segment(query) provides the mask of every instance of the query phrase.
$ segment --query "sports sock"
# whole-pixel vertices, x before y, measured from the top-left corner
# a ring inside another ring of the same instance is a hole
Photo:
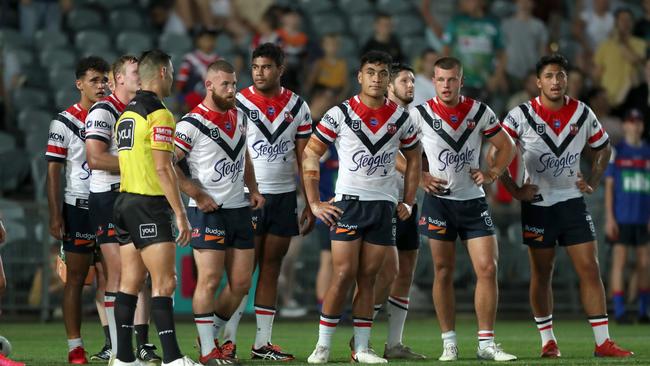
[[[213,324],[213,338],[216,339],[218,338],[218,335],[221,329],[228,323],[229,319],[225,317],[219,315],[215,312],[212,316]]]
[[[151,304],[151,314],[157,328],[163,352],[163,363],[169,363],[182,357],[182,354],[179,348],[176,336],[173,314],[173,301],[171,297],[156,296],[158,297],[152,297]]]
[[[443,348],[447,346],[448,344],[452,344],[457,345],[457,341],[456,332],[453,330],[445,332],[444,331],[441,335],[443,342]]]
[[[226,324],[224,328],[224,343],[230,341],[234,344],[236,344],[236,339],[239,323],[242,317],[248,301],[248,295],[245,295],[242,300],[236,311],[232,315]],[[216,333],[214,338],[218,338],[218,334]]]
[[[373,321],[376,318],[380,310],[382,309],[383,305],[384,304],[375,304],[374,306],[373,317]]]
[[[83,343],[81,338],[76,338],[72,339],[68,339],[67,341],[68,345],[68,350],[69,352],[78,347],[83,347]]]
[[[604,315],[595,316],[591,316],[588,318],[594,334],[595,341],[598,346],[602,345],[609,338],[608,323],[608,317],[605,313]]]
[[[273,322],[276,311],[276,309],[272,307],[268,307],[257,305],[255,305],[255,312],[257,328],[254,346],[256,350],[270,343]]]
[[[117,341],[112,346],[117,349],[116,358],[123,362],[134,362],[135,358],[132,346],[132,340],[133,324],[137,300],[137,296],[128,294],[122,292],[118,292],[115,301],[115,316]]]
[[[117,330],[115,313],[114,309],[117,293],[106,291],[104,297],[104,305],[105,311],[107,318],[107,324],[109,328],[109,331],[111,342],[112,351],[114,355],[117,353]]]
[[[200,350],[201,356],[205,356],[209,354],[215,347],[213,334],[213,330],[214,326],[213,321],[214,314],[194,314],[194,320],[198,331],[200,344]]]
[[[650,304],[650,289],[639,289],[638,296],[638,315],[639,317],[643,317],[648,316],[648,307]]]
[[[109,327],[110,326],[106,325],[102,327],[104,328],[103,329],[105,337],[105,346],[111,347],[111,339]]]
[[[405,321],[408,313],[409,299],[408,297],[403,297],[389,296],[387,307],[388,319],[388,324],[389,326],[387,342],[388,347],[393,347],[401,343]]]
[[[556,341],[553,330],[553,318],[552,314],[547,316],[541,317],[534,317],[535,321],[541,337],[542,347],[550,340]]]
[[[623,291],[615,291],[612,298],[614,307],[614,315],[616,319],[618,319],[624,316],[626,311],[626,301],[625,296]]]
[[[492,330],[478,330],[478,335],[479,349],[484,349],[494,344],[494,331]]]
[[[148,335],[149,325],[147,324],[136,324],[138,325],[134,325],[134,328],[137,348],[139,348],[143,346],[144,345],[149,343]]]
[[[355,353],[368,350],[371,331],[373,320],[365,318],[353,317],[354,335],[354,349]]]
[[[330,349],[331,343],[331,339],[341,318],[341,315],[332,316],[321,313],[320,317],[319,328],[319,335],[317,345],[325,347]]]

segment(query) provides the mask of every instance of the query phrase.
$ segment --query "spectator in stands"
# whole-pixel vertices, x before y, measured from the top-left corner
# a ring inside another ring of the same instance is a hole
[[[435,88],[433,84],[434,68],[435,63],[439,57],[439,54],[433,48],[426,48],[421,54],[416,66],[416,70],[414,86],[414,99],[411,104],[413,106],[419,105],[436,96]]]
[[[510,97],[507,103],[507,110],[511,110],[521,104],[526,102],[539,95],[539,90],[537,86],[537,75],[535,71],[531,69],[525,79],[521,84],[523,88],[514,94],[510,96]]]
[[[567,94],[569,97],[580,100],[585,100],[584,96],[585,90],[585,75],[580,69],[576,68],[572,68],[568,73]]]
[[[282,75],[282,85],[293,91],[300,92],[302,83],[300,81],[303,75],[303,66],[307,52],[308,37],[302,30],[302,17],[295,9],[289,9],[282,15],[280,23],[281,25],[278,31],[281,44],[285,54],[285,69]]]
[[[425,37],[430,47],[437,49],[441,49],[443,45],[442,40],[444,29],[441,24],[441,20],[434,16],[435,12],[433,0],[422,0],[418,9],[427,27],[425,33]]]
[[[348,95],[349,87],[349,76],[347,70],[347,61],[338,55],[340,38],[338,34],[326,34],[321,41],[321,47],[324,53],[322,57],[316,60],[313,65],[306,82],[305,91],[310,96],[323,93],[329,98],[335,102],[345,99]]]
[[[163,34],[171,33],[174,34],[187,34],[187,29],[185,25],[174,9],[174,0],[152,0],[149,4],[148,10],[151,23],[156,33]]]
[[[533,9],[535,5],[533,0],[516,0],[516,13],[502,23],[501,27],[503,35],[504,44],[506,48],[507,62],[506,69],[507,73],[510,78],[511,85],[518,87],[523,83],[529,72],[542,55],[546,54],[548,39],[548,32],[544,23],[532,15]]]
[[[612,145],[616,145],[623,137],[623,131],[620,118],[611,113],[611,107],[608,100],[606,90],[600,87],[596,87],[587,92],[587,102],[609,136]]]
[[[611,106],[616,107],[622,103],[630,90],[639,85],[641,78],[641,70],[645,59],[646,49],[645,41],[632,35],[632,28],[634,23],[633,15],[629,9],[621,8],[615,13],[615,28],[611,36],[599,45],[594,56],[594,80],[605,89]]]
[[[184,24],[186,29],[191,32],[196,30],[196,28],[201,29],[207,29],[215,31],[216,27],[212,16],[211,1],[207,0],[184,0],[180,1],[175,1],[175,6],[174,10]]]
[[[579,18],[581,22],[576,22],[577,27],[585,28],[589,47],[595,50],[610,34],[614,27],[615,22],[614,15],[611,10],[609,0],[593,0],[593,5],[590,9],[585,7],[581,10]]]
[[[444,36],[445,47],[443,53],[446,57],[450,55],[459,59],[463,65],[464,79],[464,86],[463,95],[486,102],[490,94],[506,92],[508,88],[505,70],[506,58],[503,48],[500,26],[497,19],[485,13],[485,0],[460,0],[460,14],[454,16],[447,25]]]
[[[0,98],[5,104],[0,106],[5,108],[0,108],[0,117],[4,117],[2,127],[6,130],[12,130],[14,126],[13,121],[8,117],[18,113],[14,113],[12,102],[13,92],[17,87],[18,88],[24,79],[21,68],[21,66],[15,53],[7,47],[2,47],[0,50]]]
[[[264,13],[255,30],[256,32],[251,43],[251,51],[260,45],[266,43],[270,43],[280,45],[281,41],[280,35],[278,31],[279,25],[279,20],[277,16],[277,9],[272,7]]]
[[[201,102],[205,94],[204,77],[207,71],[207,67],[213,62],[221,57],[215,52],[216,40],[216,32],[204,28],[199,31],[194,39],[195,45],[195,50],[185,55],[182,63],[177,73],[176,82],[176,89],[179,94],[179,98],[184,109],[183,113],[192,109]]]
[[[623,105],[619,109],[619,115],[623,115],[627,111],[634,108],[638,109],[644,117],[645,125],[643,138],[650,141],[650,58],[645,61],[644,70],[644,79],[641,84],[629,92]]]
[[[404,61],[405,57],[399,40],[393,32],[393,25],[391,17],[389,14],[381,12],[376,15],[374,23],[374,34],[365,44],[361,49],[360,54],[362,55],[371,50],[383,51],[391,55],[393,62],[400,62]]]
[[[634,29],[634,35],[645,40],[646,42],[646,49],[650,55],[650,0],[643,0],[644,16],[636,22]]]
[[[20,26],[21,33],[27,40],[31,40],[38,29],[46,29],[49,31],[59,31],[61,27],[61,22],[62,16],[72,8],[72,0],[20,0],[19,4]]]

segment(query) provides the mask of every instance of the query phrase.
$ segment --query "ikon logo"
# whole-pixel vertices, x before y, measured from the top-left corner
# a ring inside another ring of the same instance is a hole
[[[155,238],[157,235],[157,225],[154,223],[151,223],[147,224],[142,224],[139,226],[140,236],[142,239],[147,238]]]

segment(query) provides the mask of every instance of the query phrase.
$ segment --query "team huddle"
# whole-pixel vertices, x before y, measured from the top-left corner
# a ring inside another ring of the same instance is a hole
[[[173,69],[169,56],[155,49],[138,57],[122,56],[111,66],[95,56],[80,60],[75,73],[81,100],[51,121],[47,150],[50,233],[62,242],[66,257],[64,316],[71,364],[88,363],[81,336],[81,292],[96,251],[106,280],[101,313],[106,325],[107,345],[99,357],[114,366],[154,364],[181,366],[196,364],[179,349],[174,322],[172,297],[176,287],[175,246],[192,246],[198,280],[191,304],[198,333],[199,363],[205,365],[239,364],[236,335],[256,266],[260,271],[254,299],[257,331],[251,350],[252,359],[291,361],[295,357],[271,342],[281,264],[292,236],[309,234],[317,220],[329,227],[333,274],[323,300],[316,347],[306,361],[313,364],[329,362],[332,338],[352,290],[353,337],[350,341],[351,360],[361,363],[386,363],[391,359],[425,359],[401,342],[421,235],[429,241],[435,273],[432,296],[444,346],[440,361],[458,360],[453,279],[457,237],[466,245],[476,277],[475,304],[478,325],[476,357],[483,360],[506,361],[518,359],[495,343],[495,322],[498,300],[497,268],[498,250],[494,226],[482,186],[499,180],[522,204],[523,243],[527,245],[531,267],[530,303],[542,341],[541,357],[562,356],[553,332],[551,284],[556,245],[565,247],[580,278],[580,296],[595,337],[595,357],[627,357],[633,355],[610,340],[605,299],[596,253],[595,228],[582,196],[597,188],[611,155],[608,136],[591,110],[583,102],[566,97],[568,64],[562,55],[543,56],[536,67],[540,95],[512,110],[501,123],[488,105],[460,94],[464,76],[459,60],[447,56],[436,61],[433,82],[437,96],[414,107],[414,73],[408,65],[394,64],[388,54],[372,50],[361,58],[358,74],[360,93],[332,108],[314,124],[308,104],[298,95],[280,85],[285,55],[277,45],[261,44],[251,55],[253,85],[238,91],[235,70],[225,59],[210,63],[203,82],[207,93],[202,102],[177,122],[162,101],[172,93]],[[340,160],[334,198],[319,196],[320,160],[333,144]],[[389,329],[382,357],[369,344],[373,320],[384,304],[389,315]],[[519,149],[526,167],[523,185],[512,180],[507,169]],[[149,316],[155,322],[162,348],[162,357],[148,340]],[[593,162],[588,178],[580,173],[580,156],[587,145]],[[426,191],[418,217],[417,187]],[[304,194],[307,206],[298,213],[297,194]],[[485,158],[480,157],[484,139],[491,143]],[[63,168],[66,182],[63,197],[59,193]],[[214,297],[225,271],[226,286]],[[184,207],[181,191],[191,198]]]

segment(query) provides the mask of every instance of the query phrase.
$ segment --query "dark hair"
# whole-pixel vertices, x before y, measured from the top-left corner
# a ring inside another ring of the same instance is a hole
[[[462,64],[459,59],[458,59],[454,57],[441,57],[434,63],[434,67],[436,67],[440,68],[444,70],[450,70],[455,68],[459,68],[462,72]]]
[[[414,73],[414,71],[412,67],[407,64],[401,63],[394,63],[391,65],[390,72],[390,80],[391,82],[395,80],[399,73],[403,71],[408,71],[412,73]]]
[[[587,91],[586,95],[587,103],[590,104],[592,99],[606,93],[605,89],[599,86],[596,86]]]
[[[109,64],[103,59],[99,57],[95,56],[89,56],[79,60],[76,65],[75,71],[75,75],[77,80],[83,78],[88,70],[92,70],[97,71],[103,73],[108,73],[110,69]]]
[[[363,68],[363,66],[369,63],[372,64],[384,64],[390,67],[392,63],[392,59],[391,55],[383,51],[371,50],[366,53],[361,57],[359,69]]]
[[[251,60],[253,60],[259,57],[263,57],[271,59],[279,67],[284,64],[284,56],[285,58],[284,52],[279,46],[272,43],[265,43],[260,45],[253,51]]]
[[[221,71],[227,73],[234,73],[235,69],[232,64],[231,64],[225,60],[221,59],[218,60],[213,62],[208,66],[207,70],[210,71],[216,72]]]
[[[623,13],[628,13],[634,22],[635,17],[633,12],[630,8],[626,7],[620,7],[616,9],[613,15],[614,15],[614,19],[618,19],[619,15]]]
[[[124,70],[124,66],[128,63],[135,63],[137,64],[139,60],[136,56],[130,55],[125,55],[121,56],[112,64],[111,69],[114,79],[118,73],[122,73]]]
[[[147,80],[151,79],[156,72],[162,67],[168,67],[171,61],[171,57],[166,53],[158,49],[154,49],[143,52],[139,59],[140,59],[138,66],[138,72],[141,78]]]
[[[426,47],[425,50],[424,48],[420,54],[420,58],[424,58],[427,54],[434,53],[432,54],[437,54],[437,52],[434,48],[430,47]]]
[[[390,14],[386,12],[380,11],[375,14],[375,21],[376,21],[383,18],[392,18],[391,14]]]
[[[557,65],[564,69],[565,71],[569,72],[569,65],[568,61],[565,57],[558,53],[554,53],[554,54],[542,56],[537,63],[535,68],[538,79],[542,71],[546,66],[551,65]]]

